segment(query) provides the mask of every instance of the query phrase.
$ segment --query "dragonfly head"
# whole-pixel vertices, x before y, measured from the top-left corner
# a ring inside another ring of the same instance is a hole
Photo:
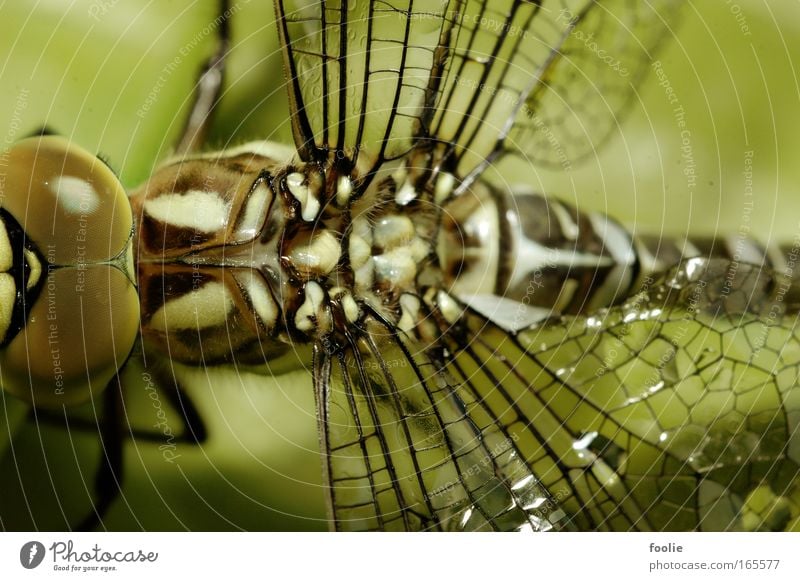
[[[0,383],[3,389],[42,408],[80,403],[103,389],[125,362],[137,337],[139,302],[132,276],[132,214],[124,189],[113,172],[100,159],[59,136],[24,138],[0,156]]]

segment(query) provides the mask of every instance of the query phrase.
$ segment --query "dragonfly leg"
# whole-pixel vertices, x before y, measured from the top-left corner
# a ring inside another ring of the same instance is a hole
[[[104,516],[113,502],[121,493],[121,483],[123,479],[123,440],[126,435],[123,431],[124,413],[121,384],[118,374],[106,390],[104,404],[104,421],[100,424],[101,454],[100,466],[95,478],[97,497],[93,511],[85,517],[76,530],[93,530],[101,525]],[[163,365],[155,365],[152,369],[154,382],[174,409],[179,412],[185,427],[184,433],[180,436],[176,437],[176,441],[197,445],[202,444],[207,438],[207,429],[197,408],[191,398],[178,381]],[[131,430],[127,433],[131,438],[163,443],[165,434],[155,431]]]
[[[38,423],[59,426],[65,429],[98,434],[100,443],[100,462],[94,478],[95,500],[92,509],[72,529],[78,531],[90,531],[102,526],[104,517],[113,503],[121,494],[123,479],[124,442],[129,438],[140,443],[164,444],[165,436],[161,431],[129,426],[124,404],[121,379],[117,376],[110,383],[103,394],[102,409],[97,411],[101,418],[73,417],[65,419],[64,413],[45,409],[31,410],[29,419]],[[180,417],[185,429],[173,437],[176,443],[199,445],[206,441],[208,431],[197,407],[190,396],[164,365],[154,365],[149,368],[154,385]]]
[[[155,365],[150,370],[153,374],[152,378],[173,408],[179,412],[185,428],[184,432],[177,440],[198,445],[207,441],[208,431],[199,411],[191,398],[176,376],[163,365]],[[163,434],[159,437],[163,440]]]
[[[218,44],[217,48],[202,68],[196,84],[192,108],[175,151],[177,155],[190,153],[199,149],[205,141],[211,122],[213,113],[222,89],[227,52],[230,44],[230,33],[229,18],[230,12],[230,0],[219,0],[219,24],[217,28]]]
[[[97,496],[92,509],[77,526],[75,530],[82,531],[91,531],[102,525],[103,519],[114,500],[121,494],[121,483],[123,479],[123,422],[122,386],[118,373],[111,381],[104,394],[103,403],[103,421],[99,427],[100,442],[101,446],[100,464],[95,477],[95,487]]]
[[[165,395],[170,404],[179,412],[185,427],[184,433],[175,436],[175,441],[180,443],[201,444],[207,440],[207,429],[193,401],[181,386],[172,387],[171,382],[166,384],[169,388],[159,383],[159,388]],[[109,420],[105,418],[99,421],[80,417],[73,417],[68,420],[67,429],[91,432],[101,432],[110,429]],[[131,426],[123,432],[123,436],[142,442],[163,443],[164,439],[164,434],[158,431]],[[34,411],[31,407],[28,419],[43,424],[54,425],[65,427],[63,413],[42,409]]]

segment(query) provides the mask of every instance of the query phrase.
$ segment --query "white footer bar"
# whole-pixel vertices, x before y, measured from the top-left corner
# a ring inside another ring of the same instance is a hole
[[[510,534],[337,534],[315,533],[0,533],[0,579],[165,579],[184,581],[196,579],[278,579],[414,581],[433,579],[489,579],[493,581],[584,579],[611,579],[615,581],[651,579],[800,579],[800,535],[789,533],[691,533],[669,534],[626,533],[567,533],[532,535]]]

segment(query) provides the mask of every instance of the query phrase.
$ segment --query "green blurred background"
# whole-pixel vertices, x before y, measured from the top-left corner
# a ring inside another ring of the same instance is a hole
[[[688,1],[682,23],[660,60],[686,111],[699,178],[690,196],[682,159],[680,130],[654,75],[642,87],[628,119],[599,155],[569,173],[538,170],[533,180],[549,193],[588,209],[604,210],[637,230],[668,234],[737,232],[745,219],[745,152],[753,152],[754,204],[749,224],[753,235],[765,241],[791,238],[800,231],[800,84],[800,7],[795,0]],[[187,112],[197,69],[213,50],[216,1],[44,0],[0,4],[0,135],[9,143],[44,125],[105,156],[129,188],[140,183],[169,151]],[[210,442],[202,448],[179,444],[180,460],[169,464],[152,444],[127,445],[124,497],[113,506],[106,524],[112,529],[324,529],[324,514],[311,381],[305,372],[270,379],[189,369],[184,372],[190,391],[210,429]],[[63,528],[86,513],[98,452],[93,434],[49,428],[29,421],[25,405],[5,397],[0,411],[0,529]],[[271,2],[253,1],[237,5],[232,18],[233,40],[226,88],[211,144],[220,147],[254,138],[291,142],[288,112]],[[130,380],[130,415],[143,426],[154,420],[152,408],[136,380]],[[531,168],[509,163],[505,180],[531,179]],[[150,99],[149,110],[136,115]],[[181,425],[174,411],[170,421]]]

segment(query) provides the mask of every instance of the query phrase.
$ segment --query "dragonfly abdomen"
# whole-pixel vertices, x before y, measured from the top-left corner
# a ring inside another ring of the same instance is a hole
[[[455,293],[462,297],[477,295],[494,295],[517,301],[531,307],[566,313],[607,306],[625,297],[637,282],[639,275],[632,237],[621,225],[606,216],[579,212],[568,204],[536,194],[517,193],[507,196],[486,184],[477,184],[471,191],[454,200],[445,210],[439,248],[446,279]]]
[[[439,242],[439,249],[446,281],[455,294],[469,301],[470,297],[489,295],[499,296],[542,310],[542,316],[552,313],[577,314],[621,303],[632,294],[651,285],[658,276],[685,259],[696,257],[723,258],[735,265],[739,263],[755,264],[782,271],[793,269],[799,256],[791,256],[792,248],[766,248],[754,239],[742,236],[705,236],[671,237],[633,234],[616,221],[599,212],[581,212],[572,205],[534,193],[517,191],[506,195],[485,184],[476,184],[473,190],[454,200],[445,210]]]

